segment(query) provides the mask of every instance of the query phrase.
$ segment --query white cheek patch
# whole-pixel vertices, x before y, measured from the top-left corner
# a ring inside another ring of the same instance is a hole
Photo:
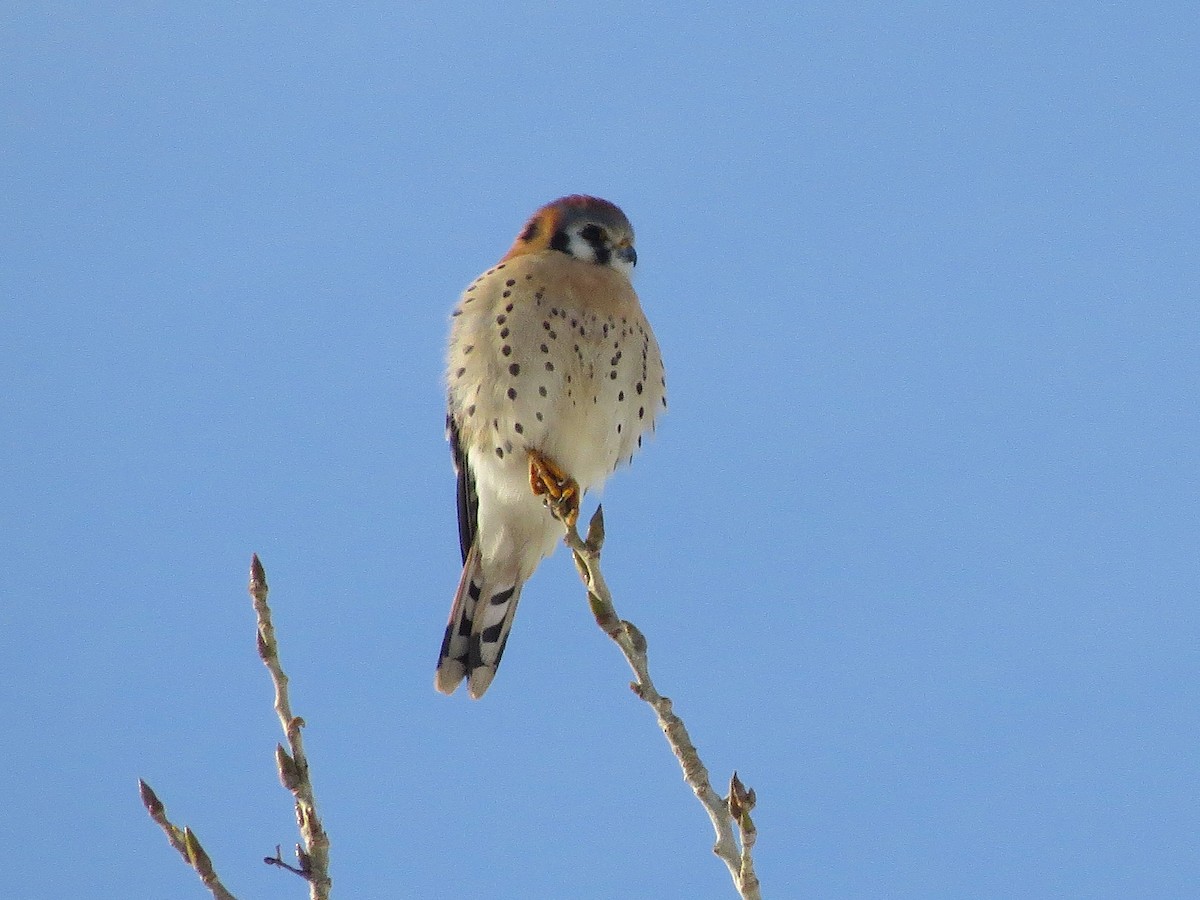
[[[582,261],[596,264],[597,260],[595,249],[587,240],[577,233],[571,233],[569,238],[568,251],[571,256]]]

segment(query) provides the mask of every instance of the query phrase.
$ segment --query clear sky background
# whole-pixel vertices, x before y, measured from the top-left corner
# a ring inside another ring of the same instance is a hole
[[[460,565],[440,374],[449,311],[460,290],[503,252],[534,208],[567,192],[595,193],[623,206],[639,232],[637,285],[666,355],[671,405],[654,442],[608,486],[605,569],[621,610],[649,636],[653,668],[720,783],[736,768],[759,795],[757,866],[769,897],[1187,897],[1200,881],[1200,554],[1197,461],[1200,454],[1200,19],[1193,4],[759,3],[740,10],[687,3],[116,4],[9,3],[0,23],[0,836],[6,897],[199,898],[207,895],[139,806],[135,779],[147,778],[178,822],[193,826],[241,900],[305,895],[303,886],[260,859],[296,839],[290,800],[274,774],[275,721],[245,588],[251,552],[261,554],[332,848],[336,897],[732,897],[710,830],[615,648],[597,631],[566,553],[559,551],[528,585],[498,681],[481,703],[434,693],[433,666]]]

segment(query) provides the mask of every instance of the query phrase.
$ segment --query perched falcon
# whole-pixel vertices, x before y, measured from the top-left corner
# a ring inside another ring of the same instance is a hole
[[[548,506],[573,524],[583,492],[600,486],[614,469],[631,458],[666,403],[664,372],[659,348],[629,280],[636,261],[633,228],[619,207],[590,196],[567,196],[539,209],[530,219],[506,255],[468,286],[454,311],[448,358],[448,434],[457,472],[459,535],[464,566],[443,640],[435,681],[438,690],[450,694],[465,677],[471,698],[482,697],[494,677],[513,621],[522,586],[564,533]]]

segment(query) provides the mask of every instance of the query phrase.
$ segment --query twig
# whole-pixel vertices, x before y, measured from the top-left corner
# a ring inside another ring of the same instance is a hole
[[[282,858],[280,845],[276,845],[276,851],[274,857],[264,857],[263,862],[268,865],[275,866],[281,868],[306,879],[307,880],[311,873],[304,868],[293,866],[283,860]],[[307,859],[301,847],[298,844],[296,848],[297,857],[303,862]]]
[[[194,869],[216,900],[237,900],[223,885],[214,870],[210,858],[191,829],[186,827],[182,829],[170,822],[165,813],[165,808],[155,793],[144,780],[139,779],[139,790],[142,802],[153,821],[159,825],[166,835],[169,842],[180,854],[188,865]]]
[[[290,871],[306,879],[310,885],[310,900],[328,900],[331,886],[328,870],[329,840],[318,817],[301,736],[304,720],[292,715],[288,691],[288,679],[282,668],[267,599],[268,587],[261,562],[255,553],[252,559],[249,589],[257,618],[257,649],[272,678],[275,689],[275,710],[282,724],[290,752],[281,743],[276,746],[276,761],[282,784],[294,795],[298,824],[304,844],[295,846],[299,867],[283,862],[278,844],[275,856],[264,858],[264,862]],[[180,829],[167,819],[164,806],[150,787],[139,778],[140,797],[152,819],[162,828],[171,844],[198,874],[217,900],[237,900],[222,884],[214,871],[209,857],[190,828]]]
[[[630,686],[634,693],[654,709],[660,726],[681,766],[685,780],[693,790],[711,820],[716,836],[713,851],[726,865],[742,900],[761,900],[760,885],[754,870],[751,852],[756,838],[756,830],[750,816],[755,800],[754,790],[746,790],[735,772],[731,780],[729,797],[723,799],[712,788],[707,770],[701,761],[682,721],[673,711],[671,701],[657,691],[648,672],[647,640],[636,626],[619,618],[599,565],[604,529],[602,508],[598,507],[589,524],[586,540],[581,539],[574,524],[565,526],[565,543],[572,550],[576,566],[588,593],[589,604],[597,623],[618,646],[637,677]],[[735,826],[740,833],[740,845],[734,834]]]
[[[332,883],[328,873],[329,839],[318,816],[301,735],[305,720],[292,714],[288,689],[288,679],[281,666],[269,607],[267,603],[268,587],[261,562],[255,553],[252,559],[249,589],[258,622],[257,650],[270,673],[275,689],[275,708],[287,740],[288,750],[280,743],[276,749],[276,759],[282,785],[294,795],[298,825],[304,845],[297,845],[296,852],[300,864],[298,869],[282,864],[277,848],[276,859],[266,858],[268,863],[285,866],[310,881],[310,900],[328,900]]]

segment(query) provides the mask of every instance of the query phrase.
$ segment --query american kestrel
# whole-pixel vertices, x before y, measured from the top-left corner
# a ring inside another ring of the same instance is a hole
[[[522,586],[564,533],[548,506],[574,524],[582,494],[599,486],[623,462],[630,460],[667,401],[661,353],[629,279],[636,262],[633,229],[621,209],[602,199],[579,195],[562,198],[541,208],[529,220],[506,255],[467,287],[453,313],[448,358],[448,434],[457,472],[459,532],[463,569],[442,644],[435,682],[438,691],[451,694],[465,677],[471,698],[481,698],[494,677],[514,618]]]

